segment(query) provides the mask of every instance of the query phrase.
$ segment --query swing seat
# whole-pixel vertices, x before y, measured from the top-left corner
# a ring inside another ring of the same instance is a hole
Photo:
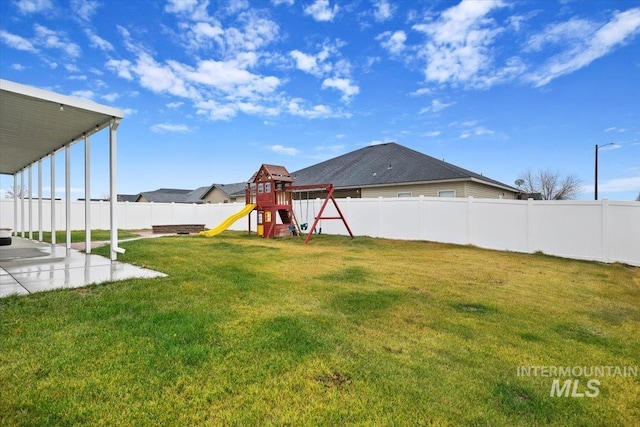
[[[300,229],[304,231],[306,231],[308,228],[308,223],[304,223],[300,225]]]

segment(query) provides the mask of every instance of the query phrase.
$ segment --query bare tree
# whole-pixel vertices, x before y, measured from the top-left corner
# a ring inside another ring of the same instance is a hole
[[[9,199],[18,198],[22,198],[24,195],[23,189],[19,186],[15,187],[11,185],[5,194],[5,198]]]
[[[638,195],[635,200],[636,201],[640,202],[640,193],[639,191]]]
[[[535,172],[528,170],[519,176],[517,181],[519,185],[519,189],[526,193],[540,193],[544,200],[561,200],[574,199],[580,191],[582,180],[574,175],[568,175],[562,178],[559,172],[548,169],[542,170],[542,169]]]

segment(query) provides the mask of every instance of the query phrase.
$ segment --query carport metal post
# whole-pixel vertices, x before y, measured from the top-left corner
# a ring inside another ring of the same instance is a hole
[[[28,233],[29,239],[33,240],[33,223],[32,219],[33,203],[33,192],[32,165],[29,165],[28,170],[28,183],[29,187],[28,194]]]
[[[25,219],[24,192],[24,169],[22,169],[20,173],[21,175],[20,195],[21,201],[21,225],[20,223],[21,237],[24,238],[25,236]]]
[[[91,210],[90,187],[90,137],[84,133],[85,155],[85,192],[85,251],[87,254],[91,253],[91,225],[90,216]]]
[[[14,237],[18,235],[18,200],[16,192],[17,192],[17,173],[14,173],[13,178],[14,178],[13,191],[14,216],[13,233]]]
[[[42,158],[38,162],[38,241],[42,242],[43,238],[43,230],[42,207]]]
[[[55,213],[56,209],[55,202],[55,195],[56,191],[55,182],[55,152],[52,152],[50,156],[50,184],[51,188],[50,193],[51,224],[51,245],[54,246],[56,245],[56,218]]]
[[[109,150],[110,154],[109,158],[110,172],[110,257],[111,261],[117,261],[117,252],[123,252],[123,250],[118,248],[118,232],[116,207],[117,197],[117,131],[120,121],[119,119],[113,118],[109,125]]]
[[[69,144],[65,146],[65,211],[66,213],[65,218],[66,240],[66,249],[71,249],[71,199],[70,192],[71,194],[70,181],[70,146]]]

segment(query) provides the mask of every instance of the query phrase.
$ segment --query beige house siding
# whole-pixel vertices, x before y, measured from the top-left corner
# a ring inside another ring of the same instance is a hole
[[[147,203],[149,202],[145,197],[141,195],[138,199],[137,202]]]
[[[516,199],[516,193],[512,191],[475,182],[471,181],[466,183],[465,188],[465,197],[473,196],[475,198],[491,198]]]
[[[228,195],[217,188],[213,188],[213,190],[207,193],[204,197],[202,201],[204,203],[228,203],[230,200]]]
[[[438,197],[438,191],[455,191],[456,197],[491,198],[496,199],[502,197],[507,199],[511,199],[515,198],[515,193],[495,187],[471,181],[453,181],[446,182],[400,185],[362,188],[362,198],[375,198],[379,197],[388,198],[393,198],[398,197],[398,193],[411,193],[412,197],[424,196],[427,197]]]

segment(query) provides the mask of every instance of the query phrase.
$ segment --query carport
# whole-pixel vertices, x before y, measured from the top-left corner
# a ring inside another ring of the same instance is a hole
[[[27,210],[31,211],[33,200],[31,196],[33,167],[38,166],[38,199],[42,199],[42,162],[48,160],[51,166],[51,189],[55,188],[55,155],[64,152],[65,158],[65,201],[66,223],[66,248],[71,249],[70,216],[71,207],[70,182],[70,146],[81,140],[85,146],[85,216],[86,246],[90,252],[91,243],[90,192],[90,136],[107,128],[109,132],[110,204],[110,228],[111,260],[116,260],[118,251],[116,202],[117,198],[117,130],[124,111],[85,100],[63,95],[0,79],[0,174],[14,175],[14,189],[18,188],[18,175],[24,195],[20,199],[21,206],[19,219],[18,212],[18,198],[14,196],[14,236],[20,231],[23,238],[28,227],[29,237],[32,237],[33,226],[30,215],[29,220],[25,221],[25,200],[29,203]],[[55,230],[55,192],[51,190],[51,231]],[[29,185],[29,195],[24,194],[25,171],[28,175]],[[40,219],[38,226],[40,241],[43,225]],[[38,208],[42,210],[42,203],[38,203]],[[55,244],[55,232],[51,243]],[[42,218],[41,210],[38,218]]]
[[[51,177],[50,182],[51,188],[55,189],[55,155],[65,154],[65,184],[66,258],[75,256],[73,264],[78,264],[77,251],[71,250],[71,219],[70,146],[81,141],[85,147],[84,166],[86,254],[85,265],[95,265],[97,258],[88,259],[91,249],[90,168],[90,139],[93,134],[105,130],[109,133],[110,260],[114,264],[117,260],[117,254],[125,252],[118,247],[117,220],[117,130],[123,115],[123,110],[9,81],[0,79],[0,174],[13,175],[14,190],[19,187],[22,191],[22,197],[13,197],[13,237],[22,247],[41,242],[44,225],[42,221],[42,162],[50,162]],[[40,257],[42,261],[60,262],[59,249],[56,245],[55,232],[55,191],[51,191],[51,225],[46,229],[52,231],[52,241],[48,256]],[[38,211],[38,225],[32,224],[32,212],[34,202],[32,181],[34,167],[37,168],[38,196],[36,203]],[[24,194],[26,173],[28,181],[28,194]],[[19,261],[16,257],[10,257],[12,266]],[[127,274],[117,274],[118,278],[126,278]],[[34,230],[39,235],[34,240]],[[25,221],[25,212],[30,214]],[[6,265],[0,265],[8,272]],[[42,252],[40,243],[38,251]]]

